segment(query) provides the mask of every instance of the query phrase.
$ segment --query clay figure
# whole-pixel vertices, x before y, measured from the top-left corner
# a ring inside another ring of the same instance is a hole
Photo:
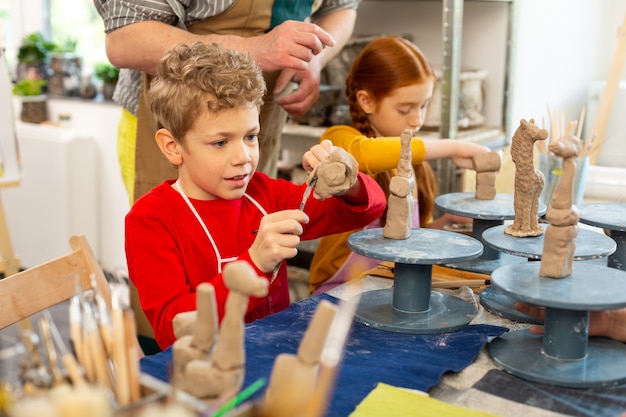
[[[411,222],[415,200],[413,193],[415,186],[415,176],[412,165],[412,154],[411,141],[413,137],[413,131],[409,129],[405,129],[401,135],[401,152],[396,175],[392,177],[389,186],[390,194],[388,199],[387,212],[387,217],[383,232],[384,237],[398,240],[407,239],[411,234]]]
[[[178,324],[183,317],[193,317],[195,321],[186,320],[185,329],[192,331],[188,334],[180,335],[173,345],[173,366],[172,385],[178,388],[182,388],[185,377],[185,369],[188,363],[195,359],[205,360],[209,360],[216,340],[218,326],[217,323],[217,313],[215,301],[214,288],[210,283],[203,283],[197,286],[196,299],[196,310],[192,316],[186,313],[178,314],[182,317],[178,317]],[[177,330],[176,333],[181,334],[181,330]]]
[[[573,205],[573,196],[576,160],[580,151],[580,140],[575,136],[570,134],[550,143],[549,149],[554,155],[562,158],[562,172],[553,195],[545,217],[550,223],[546,230],[540,268],[540,275],[552,278],[563,278],[571,274],[574,254],[576,246],[575,241],[578,229],[579,211],[577,207]]]
[[[334,151],[324,160],[320,164],[316,169],[317,180],[315,185],[314,194],[317,199],[324,199],[333,195],[341,195],[350,189],[355,183],[358,172],[358,164],[353,156],[342,148],[335,147]]]
[[[545,140],[548,136],[547,130],[540,128],[534,124],[534,119],[527,120],[521,119],[520,124],[512,137],[511,152],[512,161],[515,165],[514,194],[514,223],[505,228],[504,232],[510,235],[521,237],[530,236],[539,236],[543,234],[543,229],[538,224],[538,215],[539,197],[544,185],[544,175],[533,165],[533,155],[534,143],[539,140]]]
[[[472,159],[473,167],[476,173],[476,187],[475,198],[479,200],[493,200],[496,195],[496,190],[495,186],[496,176],[501,167],[501,159],[500,152],[495,151],[475,155]]]
[[[278,355],[275,360],[270,377],[269,384],[262,407],[262,415],[277,417],[290,417],[298,415],[304,410],[313,397],[317,382],[322,352],[333,320],[337,312],[337,305],[323,299],[318,306],[301,341],[296,355],[285,353]]]
[[[197,287],[199,295],[197,308],[196,321],[193,327],[193,335],[184,336],[175,342],[173,348],[175,375],[175,383],[182,384],[183,391],[202,399],[209,399],[217,397],[225,391],[239,391],[243,383],[245,366],[244,328],[244,320],[250,296],[263,297],[267,295],[269,283],[265,278],[257,276],[251,265],[243,261],[235,261],[225,266],[223,275],[225,284],[229,289],[224,314],[216,339],[215,334],[215,321],[217,316],[213,288],[210,284],[202,284]]]

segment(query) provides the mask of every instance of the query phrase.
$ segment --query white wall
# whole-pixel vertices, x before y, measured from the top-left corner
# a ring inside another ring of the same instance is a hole
[[[514,122],[522,118],[548,119],[547,105],[552,110],[565,113],[567,119],[577,119],[587,99],[587,91],[591,81],[604,77],[607,72],[612,55],[612,49],[607,46],[612,43],[616,28],[607,24],[611,15],[610,7],[598,7],[602,4],[609,6],[612,1],[582,0],[549,0],[525,0],[519,3],[519,32],[517,36],[517,45],[513,99],[512,118]]]
[[[98,258],[105,270],[113,272],[126,268],[124,245],[124,217],[129,209],[129,201],[121,177],[116,151],[117,129],[121,108],[112,102],[95,102],[67,99],[51,99],[49,105],[49,116],[51,120],[58,120],[59,113],[65,113],[71,115],[71,127],[78,130],[92,132],[97,144],[97,163],[100,168],[98,177],[99,221],[98,228],[100,237]]]

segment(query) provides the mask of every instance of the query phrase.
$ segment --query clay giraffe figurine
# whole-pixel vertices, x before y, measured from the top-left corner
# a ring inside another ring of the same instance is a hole
[[[544,175],[534,167],[533,158],[534,143],[538,140],[545,140],[548,136],[548,132],[534,124],[534,118],[527,121],[521,118],[520,125],[512,137],[511,152],[512,160],[515,165],[514,196],[514,222],[505,228],[505,233],[515,236],[538,236],[543,234],[543,229],[538,224],[538,213],[539,197],[544,185]]]

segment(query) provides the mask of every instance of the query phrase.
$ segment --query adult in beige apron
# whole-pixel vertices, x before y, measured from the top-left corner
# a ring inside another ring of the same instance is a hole
[[[140,91],[137,116],[137,131],[135,157],[134,201],[167,179],[178,177],[177,171],[161,153],[155,141],[156,123],[146,98],[147,88],[152,77],[144,72]],[[262,35],[270,25],[273,0],[238,0],[231,7],[221,14],[195,23],[188,27],[189,32],[202,35],[207,34],[235,35],[246,37]],[[260,114],[260,125],[261,129],[259,137],[260,155],[258,170],[266,173],[271,176],[276,176],[278,154],[280,147],[280,138],[287,114],[285,110],[275,103],[272,91],[280,71],[263,74],[268,88]]]

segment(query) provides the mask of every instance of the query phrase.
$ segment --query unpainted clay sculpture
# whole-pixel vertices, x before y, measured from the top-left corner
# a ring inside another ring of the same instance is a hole
[[[183,342],[177,347],[179,340],[175,342],[173,349],[175,373],[177,369],[180,376],[177,381],[182,381],[183,390],[200,399],[209,399],[217,397],[225,391],[239,391],[243,383],[245,366],[244,327],[244,318],[250,296],[263,297],[267,295],[269,282],[264,278],[257,276],[254,270],[247,262],[235,261],[225,266],[223,275],[225,284],[230,290],[226,301],[224,317],[219,328],[219,334],[216,341],[214,324],[217,316],[214,295],[210,283],[212,301],[207,301],[209,295],[198,300],[198,307],[192,339],[204,340],[204,352],[208,349],[208,353],[194,357],[194,349],[199,349],[190,342]],[[176,355],[182,356],[177,360]]]
[[[183,387],[185,369],[188,363],[194,359],[209,360],[216,339],[218,326],[217,321],[217,312],[215,302],[215,298],[214,287],[208,283],[202,283],[197,287],[196,294],[196,302],[197,308],[193,317],[185,313],[185,317],[192,317],[196,320],[190,324],[188,319],[185,328],[191,330],[190,334],[180,335],[173,345],[173,366],[172,385],[175,387]],[[178,329],[176,332],[181,333]]]
[[[553,195],[546,214],[546,218],[550,223],[546,230],[540,268],[540,275],[552,278],[562,278],[571,274],[574,254],[576,246],[575,241],[578,231],[579,209],[573,205],[573,196],[576,160],[580,151],[580,140],[575,136],[570,134],[550,143],[549,150],[555,155],[562,158],[562,173]]]
[[[495,188],[496,175],[501,167],[501,161],[500,152],[495,151],[475,155],[472,160],[473,162],[473,168],[476,173],[476,187],[475,198],[479,200],[493,200],[496,195],[496,186]]]
[[[512,161],[515,165],[514,194],[514,223],[504,228],[504,232],[510,235],[521,237],[532,236],[539,236],[543,234],[543,229],[538,224],[538,215],[539,197],[544,185],[544,175],[534,167],[533,158],[534,143],[538,140],[545,140],[548,136],[547,130],[540,128],[534,124],[534,118],[527,121],[521,118],[520,125],[512,137],[511,152]]]
[[[262,415],[277,417],[289,417],[300,415],[314,396],[323,349],[332,323],[337,311],[337,306],[326,300],[322,300],[318,306],[301,341],[296,355],[290,354],[281,354],[276,357],[272,370],[268,387],[262,407]]]
[[[315,184],[314,194],[317,199],[324,199],[334,195],[341,195],[351,188],[356,182],[358,171],[358,164],[355,158],[342,148],[337,147],[328,157],[320,163],[316,170],[317,180]]]
[[[413,193],[415,186],[415,176],[412,164],[412,152],[411,141],[413,137],[413,131],[409,129],[405,129],[401,135],[401,153],[399,162],[397,168],[397,175],[392,177],[389,186],[390,194],[388,200],[386,221],[383,231],[383,236],[386,238],[401,240],[406,239],[411,235],[411,222],[415,200]]]

